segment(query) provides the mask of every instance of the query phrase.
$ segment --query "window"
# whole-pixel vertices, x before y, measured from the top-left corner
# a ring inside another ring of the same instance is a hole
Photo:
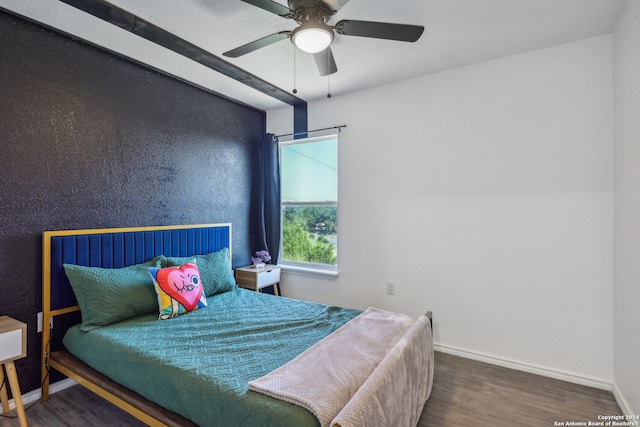
[[[280,143],[281,202],[282,216],[282,254],[280,264],[318,269],[337,270],[338,227],[337,220],[338,193],[337,188],[338,179],[337,156],[337,134],[327,137],[309,138]]]

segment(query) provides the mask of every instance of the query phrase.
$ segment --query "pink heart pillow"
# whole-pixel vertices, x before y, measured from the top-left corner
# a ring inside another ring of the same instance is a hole
[[[206,296],[204,294],[199,271],[195,262],[190,262],[179,267],[155,268],[150,268],[149,271],[153,279],[158,298],[158,302],[160,310],[160,319],[168,319],[207,306]]]

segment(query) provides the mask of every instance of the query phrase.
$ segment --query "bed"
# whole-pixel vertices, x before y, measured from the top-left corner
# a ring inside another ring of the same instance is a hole
[[[43,400],[49,396],[49,369],[55,369],[150,425],[166,426],[339,426],[344,427],[362,425],[364,417],[375,418],[378,425],[415,425],[431,389],[433,370],[433,351],[429,318],[421,315],[417,320],[371,308],[364,311],[294,300],[245,290],[235,286],[231,264],[231,223],[112,229],[50,231],[43,234],[43,324],[49,324],[49,318],[81,310],[82,322],[64,333],[64,350],[49,352],[52,330],[43,330]],[[148,289],[121,289],[109,279],[118,272],[163,269],[168,260],[170,268],[185,268],[193,258],[199,267],[203,283],[217,283],[201,295],[199,309],[159,321],[158,307],[163,301],[156,299],[153,310],[138,303],[153,298]],[[79,287],[76,272],[100,272],[94,284],[93,276],[79,275],[84,284]],[[361,372],[362,379],[353,383],[353,372]],[[387,338],[378,326],[389,325]],[[113,297],[124,298],[125,303],[113,304]],[[214,256],[216,264],[206,265]]]

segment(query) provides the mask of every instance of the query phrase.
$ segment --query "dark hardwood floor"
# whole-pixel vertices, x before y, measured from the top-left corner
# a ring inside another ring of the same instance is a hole
[[[578,385],[441,353],[436,353],[434,383],[432,394],[426,404],[419,422],[418,427],[447,426],[456,426],[493,427],[508,426],[529,427],[554,426],[554,422],[581,421],[598,421],[598,415],[620,415],[621,411],[611,392]]]
[[[610,392],[582,386],[491,365],[442,353],[436,353],[435,375],[433,392],[424,409],[418,427],[455,426],[493,427],[510,426],[526,427],[554,426],[554,422],[581,421],[597,421],[597,415],[614,415],[622,413]],[[30,427],[93,426],[144,426],[142,423],[80,386],[74,386],[52,395],[49,401],[35,404],[26,411]],[[10,427],[19,426],[18,418],[0,417],[0,427]]]

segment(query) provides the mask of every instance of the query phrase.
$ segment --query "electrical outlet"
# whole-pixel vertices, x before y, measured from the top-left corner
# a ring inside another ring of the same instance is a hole
[[[43,314],[42,312],[38,312],[37,315],[37,331],[38,333],[42,332],[43,324]],[[53,329],[53,317],[50,317],[50,329]]]
[[[387,281],[386,284],[386,293],[390,295],[394,295],[395,293],[395,283],[391,281]]]

